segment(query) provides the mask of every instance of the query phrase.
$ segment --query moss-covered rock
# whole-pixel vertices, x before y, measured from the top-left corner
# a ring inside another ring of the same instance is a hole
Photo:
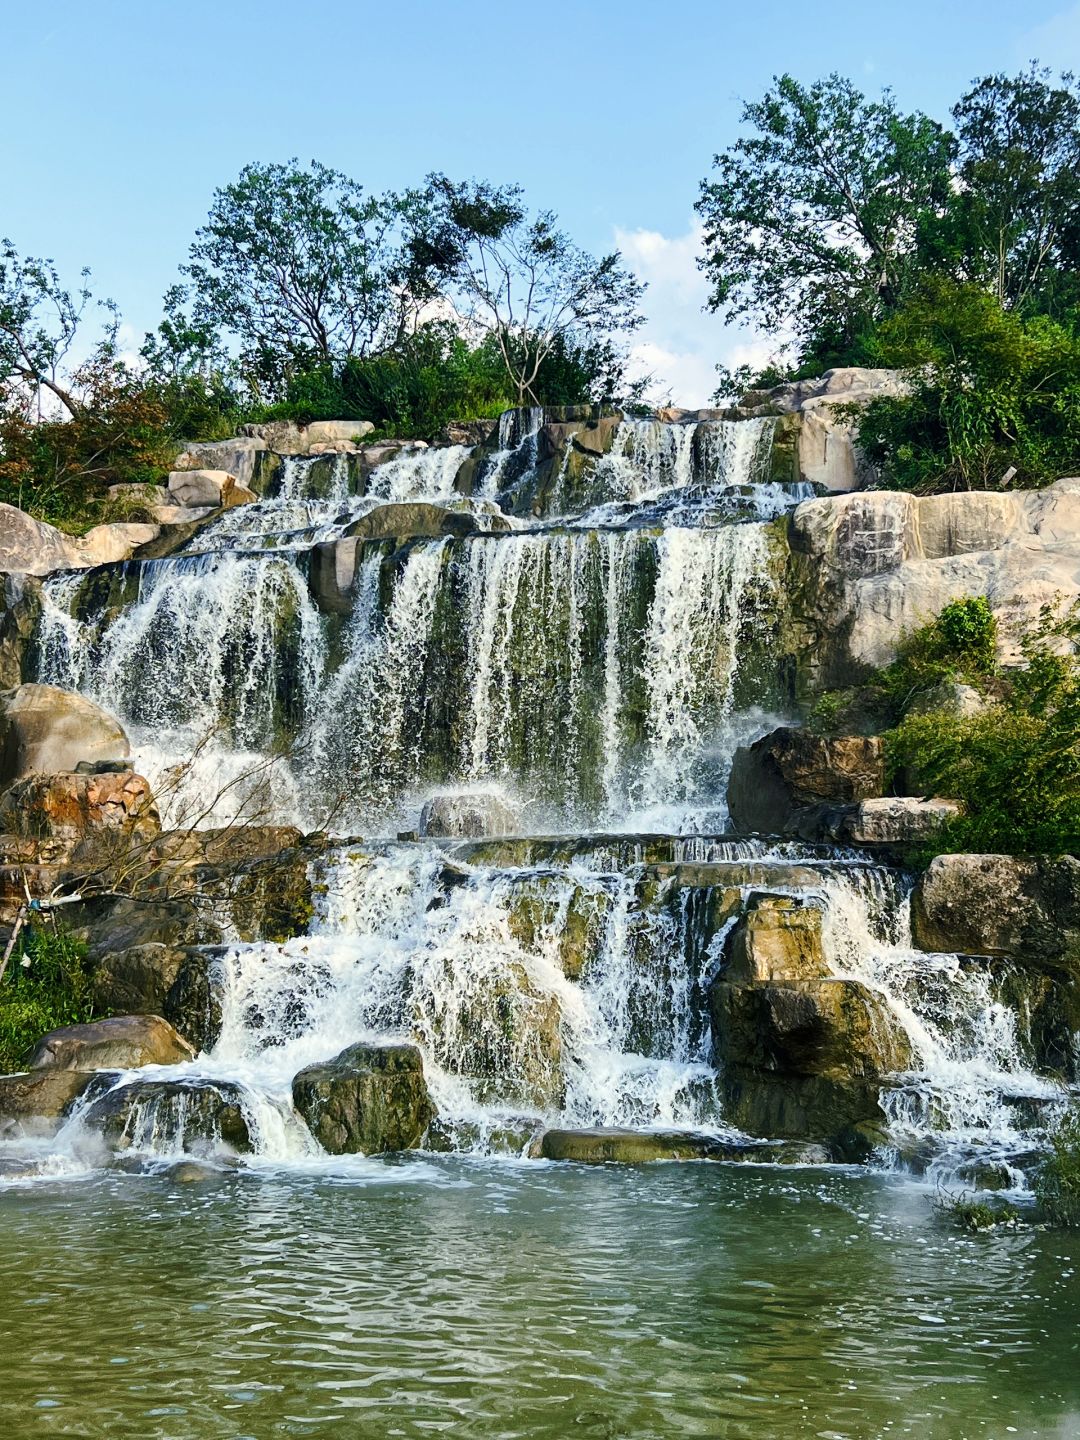
[[[830,1157],[822,1147],[808,1144],[788,1145],[765,1142],[732,1141],[696,1132],[668,1131],[639,1131],[615,1128],[551,1129],[543,1135],[539,1148],[541,1158],[585,1164],[639,1164],[660,1161],[699,1160],[810,1164],[826,1163]]]
[[[374,1154],[418,1147],[435,1113],[424,1079],[422,1056],[415,1046],[360,1043],[350,1047],[331,1060],[304,1068],[293,1078],[293,1104],[323,1148],[331,1154],[355,1153]]]

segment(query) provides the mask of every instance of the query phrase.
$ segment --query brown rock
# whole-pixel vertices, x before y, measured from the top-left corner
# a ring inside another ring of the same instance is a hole
[[[34,1047],[28,1062],[28,1069],[35,1070],[51,1067],[82,1072],[106,1069],[128,1069],[150,1064],[170,1065],[194,1059],[194,1049],[162,1017],[150,1015],[128,1015],[57,1029],[43,1036]]]
[[[33,772],[71,772],[82,762],[118,761],[128,757],[131,748],[121,725],[99,706],[77,694],[48,685],[26,684],[0,694],[0,788]]]
[[[56,1128],[56,1123],[91,1082],[92,1076],[88,1073],[65,1069],[47,1069],[0,1077],[0,1137],[12,1134],[33,1134],[48,1133]]]
[[[750,746],[736,750],[728,788],[728,805],[733,825],[739,830],[782,834],[800,808],[824,803],[847,804],[882,795],[885,787],[885,762],[883,741],[877,736],[822,737],[798,728],[780,727]]]

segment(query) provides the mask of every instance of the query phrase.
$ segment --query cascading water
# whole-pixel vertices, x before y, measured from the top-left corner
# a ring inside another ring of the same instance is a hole
[[[217,517],[175,557],[47,580],[36,650],[38,678],[79,690],[121,716],[172,823],[216,823],[237,814],[370,834],[413,828],[423,797],[434,788],[502,786],[527,836],[606,829],[594,839],[516,841],[501,856],[474,845],[386,844],[334,852],[317,877],[318,912],[308,935],[282,944],[231,945],[217,964],[223,1023],[217,1043],[193,1064],[165,1072],[181,1089],[152,1090],[143,1071],[118,1077],[76,1109],[64,1133],[76,1149],[101,1106],[119,1107],[128,1144],[160,1155],[223,1143],[239,1128],[267,1161],[310,1160],[318,1148],[290,1106],[292,1076],[360,1039],[409,1040],[420,1046],[444,1144],[520,1150],[540,1124],[724,1127],[706,1000],[731,928],[756,888],[795,893],[822,905],[832,967],[877,991],[911,1042],[914,1069],[888,1085],[882,1099],[897,1152],[910,1159],[935,1136],[934,1170],[989,1156],[1008,1167],[1031,1145],[1032,1114],[1058,1093],[1032,1074],[1015,1018],[990,968],[911,948],[905,878],[853,851],[723,838],[725,781],[733,747],[787,699],[767,655],[781,609],[767,522],[806,496],[807,487],[772,480],[773,421],[618,422],[607,455],[584,462],[568,443],[560,467],[542,458],[543,410],[503,416],[495,449],[477,457],[471,503],[456,491],[470,452],[464,447],[408,448],[367,473],[349,455],[286,458],[268,498]],[[347,524],[383,504],[417,500],[473,517],[451,535],[400,540],[343,539]],[[339,587],[328,604],[311,547],[318,543]]]

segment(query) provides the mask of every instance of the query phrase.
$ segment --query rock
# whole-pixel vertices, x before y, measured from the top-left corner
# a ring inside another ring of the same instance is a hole
[[[100,964],[95,967],[92,977],[92,995],[95,1013],[112,1013],[162,1015],[171,1020],[165,1009],[167,998],[177,978],[185,958],[185,951],[159,943],[150,943],[106,955]]]
[[[796,599],[797,659],[802,687],[809,691],[858,683],[868,670],[892,662],[900,639],[934,618],[951,601],[968,596],[986,597],[999,623],[998,659],[1005,665],[1018,663],[1017,630],[1037,622],[1043,605],[1061,609],[1080,597],[1080,479],[1066,478],[1042,490],[1007,493],[962,492],[926,497],[882,491],[807,501],[795,509],[788,528],[793,570],[788,581]]]
[[[56,1123],[92,1081],[92,1074],[72,1070],[47,1068],[25,1073],[0,1076],[0,1138],[8,1138],[12,1135],[35,1135],[51,1133],[56,1127]]]
[[[470,513],[427,502],[396,502],[379,506],[350,524],[344,531],[344,536],[362,539],[384,539],[433,538],[445,535],[466,536],[476,529],[476,521]]]
[[[372,433],[375,427],[371,422],[359,420],[332,420],[313,422],[305,428],[300,428],[288,421],[276,421],[258,424],[249,424],[242,427],[246,436],[262,439],[269,448],[280,455],[309,454],[317,447],[313,453],[324,453],[326,448],[353,447],[354,442]]]
[[[520,818],[504,797],[497,791],[467,791],[463,792],[445,792],[431,796],[422,807],[419,825],[420,836],[447,838],[473,838],[491,836],[509,835],[520,829]]]
[[[160,833],[160,817],[147,780],[127,770],[94,774],[30,774],[10,787],[0,798],[0,830],[37,841],[37,858],[44,861],[63,860],[80,867],[97,869],[150,842]]]
[[[801,807],[823,803],[849,803],[881,795],[885,787],[885,761],[883,741],[877,736],[822,737],[794,727],[780,727],[747,747],[739,747],[734,755],[728,789],[728,805],[733,825],[742,832],[782,833]]]
[[[258,497],[248,488],[240,484],[235,476],[223,470],[201,469],[172,471],[168,478],[169,494],[177,505],[183,507],[216,507],[231,508],[237,505],[255,502]]]
[[[129,558],[137,547],[154,539],[159,533],[159,526],[149,524],[108,524],[94,527],[81,537],[73,537],[44,522],[38,521],[16,507],[0,503],[0,573],[16,572],[24,575],[44,576],[60,570],[86,568]]]
[[[323,1148],[330,1154],[356,1153],[375,1154],[418,1147],[435,1113],[424,1080],[422,1059],[418,1048],[408,1045],[360,1044],[353,1045],[328,1062],[307,1067],[293,1077],[293,1104]]]
[[[22,682],[26,657],[38,620],[41,608],[41,582],[30,576],[15,574],[0,575],[0,692],[18,688]],[[0,714],[4,702],[0,694]]]
[[[88,1130],[99,1132],[112,1151],[162,1149],[202,1155],[216,1154],[223,1148],[234,1153],[249,1153],[255,1148],[246,1113],[243,1087],[233,1082],[191,1078],[173,1080],[135,1079],[119,1085],[104,1082],[102,1096],[91,1101],[83,1112],[83,1122]]]
[[[161,1011],[181,1036],[193,1046],[197,1053],[205,1053],[213,1048],[220,1036],[222,1025],[222,998],[224,978],[219,951],[209,948],[188,951],[184,954]]]
[[[992,707],[994,702],[975,688],[960,682],[943,681],[915,694],[906,708],[906,714],[923,714],[943,712],[957,718],[969,718],[983,713]]]
[[[198,470],[223,471],[234,477],[237,485],[250,491],[255,489],[261,457],[268,447],[264,438],[252,436],[241,436],[219,441],[189,444],[174,462],[174,471]]]
[[[77,694],[48,685],[24,684],[0,694],[0,790],[32,772],[73,772],[81,761],[125,760],[130,754],[129,740],[117,720],[94,703]]]
[[[829,974],[822,947],[822,913],[818,907],[785,895],[759,895],[750,900],[746,912],[731,934],[723,979],[729,983],[762,983],[810,980],[823,977]]]
[[[823,1147],[808,1144],[796,1145],[757,1141],[733,1141],[695,1132],[663,1131],[641,1131],[613,1128],[553,1129],[543,1133],[539,1155],[548,1160],[592,1164],[614,1163],[637,1164],[664,1160],[671,1161],[702,1160],[762,1163],[814,1164],[828,1163],[829,1155]]]
[[[81,1072],[108,1069],[129,1069],[151,1064],[170,1065],[194,1059],[194,1049],[160,1016],[136,1015],[115,1017],[85,1024],[62,1027],[43,1036],[35,1045],[28,1062],[28,1069],[35,1070],[50,1067]]]
[[[1069,963],[1080,938],[1080,861],[1073,857],[1020,857],[1001,855],[949,854],[936,857],[918,880],[912,899],[913,941],[923,950],[979,955],[1020,957],[1051,964]]]
[[[900,846],[927,839],[944,824],[963,815],[964,807],[960,802],[948,799],[934,798],[923,799],[905,796],[870,798],[846,809],[840,822],[830,827],[828,833],[819,833],[813,838],[832,839],[841,844]]]

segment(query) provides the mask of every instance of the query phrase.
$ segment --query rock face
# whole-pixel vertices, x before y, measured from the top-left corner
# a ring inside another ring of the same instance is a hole
[[[128,1069],[150,1064],[177,1064],[194,1058],[194,1050],[165,1020],[157,1016],[119,1016],[86,1024],[69,1026],[48,1033],[37,1042],[28,1060],[28,1069],[36,1070],[48,1067],[83,1072],[107,1069]]]
[[[171,471],[168,480],[168,491],[178,507],[216,507],[228,508],[256,501],[257,495],[238,481],[235,476],[223,470],[205,469]]]
[[[334,1060],[302,1069],[293,1079],[293,1103],[323,1148],[331,1154],[355,1153],[372,1154],[416,1148],[435,1114],[424,1080],[422,1058],[417,1047],[406,1045],[357,1044],[340,1053]]]
[[[84,569],[129,558],[138,547],[155,539],[161,532],[157,524],[124,523],[97,525],[80,537],[71,536],[44,522],[38,521],[16,507],[0,503],[0,573],[15,573],[40,577],[63,569]]]
[[[231,1082],[194,1078],[177,1080],[138,1080],[109,1088],[84,1111],[86,1127],[101,1134],[108,1146],[116,1152],[156,1148],[205,1155],[217,1153],[223,1148],[241,1154],[254,1150],[253,1136],[245,1113],[243,1087]]]
[[[550,1160],[592,1164],[616,1163],[637,1164],[658,1161],[700,1160],[808,1164],[826,1163],[830,1157],[824,1148],[816,1145],[766,1142],[734,1142],[692,1132],[666,1131],[640,1131],[612,1128],[556,1129],[544,1132],[539,1149],[541,1157]]]
[[[61,1069],[44,1069],[0,1077],[0,1139],[16,1135],[37,1135],[51,1133],[59,1120],[93,1080],[90,1073]]]
[[[355,448],[355,442],[372,433],[375,428],[371,422],[363,420],[331,420],[314,422],[302,429],[289,421],[276,421],[242,426],[247,437],[263,440],[267,448],[281,455],[317,453],[321,450],[330,449],[348,450]]]
[[[747,747],[739,747],[734,756],[728,790],[728,805],[732,822],[739,830],[782,834],[803,807],[823,804],[847,804],[882,795],[885,785],[885,762],[883,744],[879,737],[852,736],[825,738],[794,727],[781,727]]]
[[[1021,957],[1052,964],[1066,960],[1080,938],[1080,860],[1070,856],[1029,858],[999,855],[954,854],[937,856],[919,879],[912,900],[912,921],[914,942],[925,950],[980,955]]]
[[[22,681],[26,654],[40,613],[41,603],[41,583],[35,578],[18,574],[0,574],[0,692],[18,688]]]
[[[192,444],[174,461],[174,472],[191,471],[227,472],[234,480],[236,485],[248,491],[255,490],[260,458],[268,449],[266,441],[260,437],[240,436],[220,441]]]
[[[808,691],[856,683],[869,667],[881,667],[894,659],[899,638],[935,617],[948,602],[966,596],[985,596],[999,621],[999,658],[1005,663],[1017,662],[1016,625],[1035,622],[1043,605],[1061,606],[1080,596],[1080,479],[1063,479],[1043,490],[1011,493],[963,492],[927,497],[884,491],[808,501],[796,508],[789,525],[797,631],[795,647],[801,686]]]
[[[36,859],[46,861],[69,861],[76,865],[99,867],[136,844],[150,842],[160,831],[160,818],[148,781],[128,770],[89,774],[31,774],[0,795],[0,831],[36,842]]]
[[[124,760],[130,755],[130,746],[124,730],[112,716],[92,702],[76,694],[47,685],[26,684],[0,694],[0,789],[33,772],[72,772],[81,763]]]
[[[767,391],[752,392],[743,398],[742,407],[752,413],[797,414],[800,422],[796,441],[799,478],[819,485],[831,492],[853,491],[878,479],[875,471],[860,451],[854,440],[851,419],[837,411],[840,406],[865,404],[877,397],[903,395],[907,388],[903,373],[895,370],[848,367],[831,370],[813,379],[788,383]]]
[[[512,834],[521,827],[519,816],[497,791],[456,793],[450,792],[434,795],[426,801],[422,809],[419,825],[420,835],[432,837],[477,838]]]
[[[849,1127],[880,1119],[879,1083],[911,1062],[910,1046],[882,998],[857,981],[830,976],[821,943],[821,913],[786,896],[762,895],[753,899],[728,940],[728,963],[709,991],[715,1052],[720,1063],[727,1115],[744,1129],[763,1136],[835,1141]]]

